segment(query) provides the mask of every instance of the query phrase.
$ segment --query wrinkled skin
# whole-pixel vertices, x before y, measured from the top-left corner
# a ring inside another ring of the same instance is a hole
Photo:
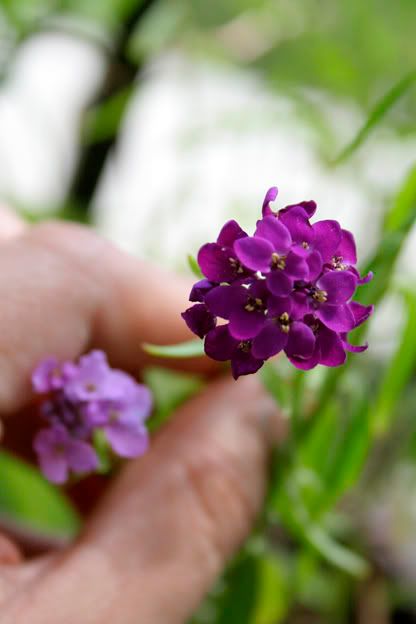
[[[214,364],[201,359],[180,365],[209,374],[211,381],[203,392],[178,410],[171,422],[157,436],[145,457],[127,463],[95,503],[92,493],[84,528],[77,542],[58,548],[43,544],[38,555],[26,557],[32,536],[20,535],[11,527],[0,536],[0,624],[98,624],[110,622],[121,624],[182,624],[191,615],[226,563],[248,533],[264,495],[267,441],[279,427],[278,419],[254,376],[235,382],[229,377],[215,380]],[[140,350],[141,342],[172,343],[192,337],[179,315],[186,303],[189,284],[123,254],[83,227],[53,223],[27,228],[4,209],[0,214],[0,295],[0,408],[5,432],[19,421],[19,433],[24,431],[26,411],[31,402],[30,373],[36,363],[47,354],[70,360],[94,346],[107,352],[111,364],[138,375],[147,358]]]

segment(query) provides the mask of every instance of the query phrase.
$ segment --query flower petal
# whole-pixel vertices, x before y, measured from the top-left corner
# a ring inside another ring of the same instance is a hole
[[[309,299],[305,293],[299,291],[295,291],[292,295],[292,312],[291,314],[292,318],[298,320],[303,319],[304,316],[310,312],[310,304]]]
[[[89,472],[94,470],[99,466],[99,461],[96,453],[92,446],[89,443],[79,440],[72,439],[67,446],[67,459],[69,467],[75,472]]]
[[[298,280],[307,278],[309,274],[309,267],[305,258],[303,255],[299,254],[294,250],[289,252],[286,258],[285,265],[285,270],[288,275],[294,279]]]
[[[255,358],[265,360],[279,353],[285,346],[288,340],[288,335],[281,330],[279,325],[273,322],[268,322],[253,340],[252,347],[252,353]]]
[[[350,271],[328,271],[318,280],[317,285],[319,289],[325,291],[327,294],[327,303],[333,305],[342,304],[349,300],[356,290],[357,281],[355,276]]]
[[[307,218],[311,218],[315,214],[317,206],[315,201],[311,200],[306,200],[293,205],[289,205],[279,211],[279,214],[289,213],[295,208],[301,207],[304,211],[307,217]]]
[[[129,427],[117,422],[113,423],[113,424],[105,426],[104,430],[109,443],[114,451],[121,457],[132,458],[137,457],[145,453],[149,445],[148,434],[146,428],[141,426],[135,428]]]
[[[280,254],[286,254],[292,244],[292,240],[289,232],[285,225],[273,216],[267,216],[258,222],[254,236],[265,239],[271,243],[274,251]]]
[[[290,316],[292,309],[292,305],[293,305],[291,297],[278,297],[270,296],[268,302],[268,307],[267,316],[270,318],[277,318],[286,313]]]
[[[215,282],[227,282],[231,281],[237,276],[237,268],[231,263],[230,258],[233,259],[230,250],[222,247],[216,243],[208,243],[203,245],[199,251],[197,260],[202,272],[208,280]]]
[[[224,224],[217,239],[218,244],[223,247],[232,247],[235,241],[240,238],[248,236],[235,220],[230,220]]]
[[[208,333],[205,339],[205,344],[204,346],[206,354],[213,359],[219,361],[223,361],[230,360],[238,345],[239,341],[235,339],[231,336],[227,325],[222,325],[213,330]]]
[[[314,250],[306,258],[306,262],[308,266],[309,270],[308,280],[312,282],[318,278],[322,271],[323,263],[321,255],[318,251]]]
[[[216,284],[206,279],[202,279],[194,284],[190,293],[189,297],[189,301],[194,302],[204,302],[206,294],[216,286]]]
[[[300,358],[293,357],[289,357],[290,362],[297,368],[303,370],[310,370],[314,368],[318,365],[320,361],[321,353],[318,345],[316,343],[314,351],[311,357],[305,360]]]
[[[355,301],[349,303],[349,307],[355,319],[354,328],[358,327],[360,325],[366,321],[372,314],[374,310],[374,306],[372,305],[366,306]]]
[[[237,257],[244,266],[251,270],[266,273],[270,271],[271,260],[274,249],[271,243],[264,239],[251,237],[246,237],[236,241],[234,245],[234,250]]]
[[[272,294],[276,296],[281,297],[289,295],[292,289],[293,285],[293,281],[283,271],[279,270],[272,270],[267,276],[266,282],[269,290]]]
[[[322,322],[326,326],[336,332],[347,332],[354,328],[355,321],[354,316],[348,304],[340,305],[321,304],[321,305],[316,311],[316,315]]]
[[[295,357],[303,359],[308,359],[313,355],[315,344],[315,336],[311,328],[302,322],[296,321],[291,324],[288,336],[288,341],[285,350],[286,354],[291,357]]]
[[[260,359],[256,359],[250,352],[246,352],[242,350],[238,349],[235,353],[231,361],[231,366],[233,378],[237,380],[239,376],[256,373],[255,372],[260,369],[264,362]]]
[[[315,223],[312,227],[313,227],[315,239],[314,244],[315,249],[320,252],[323,262],[327,263],[331,262],[336,253],[336,252],[340,245],[342,236],[341,232],[341,228],[338,222],[333,220],[323,220]]]
[[[336,256],[341,257],[344,264],[348,264],[355,265],[357,262],[357,258],[356,247],[354,237],[350,231],[341,229],[341,240],[338,248],[336,252]]]
[[[247,340],[255,337],[259,332],[267,320],[263,311],[254,311],[250,312],[242,308],[240,308],[233,311],[230,317],[229,330],[231,335],[238,340]]]
[[[300,206],[293,206],[289,211],[279,211],[279,221],[285,225],[289,231],[294,242],[300,245],[303,243],[311,244],[314,239],[314,231],[309,222],[308,217],[304,209]]]
[[[202,304],[197,304],[189,308],[184,312],[181,315],[190,330],[198,336],[202,338],[212,329],[216,326],[216,317],[210,312],[205,304],[201,303]]]
[[[263,217],[268,215],[272,215],[274,214],[271,208],[270,207],[270,202],[275,201],[276,198],[278,194],[278,188],[276,187],[271,187],[267,192],[264,199],[262,207],[262,213]]]
[[[339,366],[345,363],[346,355],[342,341],[338,334],[322,326],[319,331],[317,339],[321,353],[320,359],[320,363],[326,366],[333,367]]]
[[[226,319],[229,319],[233,310],[244,305],[248,298],[248,290],[241,286],[230,286],[224,285],[222,286],[218,286],[213,289],[207,294],[205,302],[211,313],[216,316]]]

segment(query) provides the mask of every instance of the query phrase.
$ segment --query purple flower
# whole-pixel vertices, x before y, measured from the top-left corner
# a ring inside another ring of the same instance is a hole
[[[60,425],[56,425],[47,429],[43,429],[39,431],[34,440],[34,448],[38,456],[41,469],[44,475],[49,481],[59,484],[63,483],[67,480],[69,472],[81,473],[93,471],[98,467],[98,458],[92,446],[86,442],[72,437],[64,426]]]
[[[236,379],[240,376],[254,373],[261,368],[265,360],[255,358],[252,353],[252,344],[250,340],[241,341],[235,338],[231,335],[227,326],[221,326],[210,331],[207,335],[205,341],[205,351],[208,356],[218,361],[225,361],[230,360],[233,377]]]
[[[148,437],[145,422],[152,409],[152,399],[150,391],[146,386],[139,384],[128,374],[110,367],[104,353],[100,351],[94,351],[78,359],[78,363],[65,363],[62,367],[55,359],[49,358],[38,366],[32,379],[35,391],[44,393],[47,388],[49,396],[42,406],[41,413],[50,424],[50,428],[41,430],[36,437],[34,444],[43,473],[53,482],[60,483],[65,481],[70,470],[78,473],[97,469],[98,460],[92,445],[94,430],[103,429],[110,445],[117,454],[123,457],[135,457],[144,453],[148,446]],[[71,374],[59,375],[59,383],[55,382],[56,370],[63,370],[64,366]]]
[[[238,240],[246,237],[247,235],[241,228],[236,221],[231,220],[224,225],[217,239],[216,243],[208,243],[202,246],[198,254],[198,262],[202,272],[208,280],[218,283],[226,282],[230,283],[249,274],[249,271],[241,265],[234,251],[234,243]]]
[[[354,236],[334,220],[310,221],[316,211],[316,203],[312,200],[299,202],[274,212],[269,205],[277,198],[278,191],[275,186],[267,191],[262,208],[262,218],[258,221],[253,236],[249,236],[233,221],[226,222],[216,242],[204,245],[199,252],[198,261],[206,278],[196,283],[191,292],[189,301],[198,302],[181,315],[193,332],[205,340],[205,352],[218,361],[230,360],[234,377],[257,371],[264,361],[283,350],[295,366],[306,369],[317,365],[338,366],[345,361],[346,351],[359,352],[366,350],[367,345],[352,345],[348,340],[348,332],[367,320],[374,308],[351,301],[358,286],[372,279],[372,273],[362,278],[356,268],[357,258]],[[216,328],[218,318],[229,322]]]

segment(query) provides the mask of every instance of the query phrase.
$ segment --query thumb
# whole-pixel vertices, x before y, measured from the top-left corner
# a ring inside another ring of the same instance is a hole
[[[64,555],[58,555],[46,578],[22,593],[32,624],[53,624],[58,611],[61,623],[82,621],[86,624],[98,624],[104,621],[115,621],[126,624],[182,624],[196,608],[232,554],[249,532],[264,495],[268,448],[272,429],[277,429],[279,422],[274,406],[264,394],[258,381],[253,377],[237,381],[217,381],[178,411],[174,419],[158,436],[146,457],[129,463],[111,488],[89,523],[79,543]]]

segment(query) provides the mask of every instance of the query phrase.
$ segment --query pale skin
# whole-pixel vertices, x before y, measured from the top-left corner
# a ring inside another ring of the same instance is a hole
[[[179,409],[166,427],[154,438],[150,450],[144,457],[128,462],[86,519],[84,530],[75,543],[26,560],[16,539],[5,532],[0,538],[0,624],[105,624],[182,624],[190,617],[227,562],[247,536],[263,500],[270,439],[278,434],[279,420],[255,375],[235,382],[228,376],[212,380],[206,390]],[[84,227],[52,223],[29,228],[5,209],[0,209],[0,406],[4,429],[31,402],[30,373],[34,365],[48,353],[61,358],[73,358],[95,346],[106,351],[112,364],[138,375],[147,359],[139,347],[142,342],[168,344],[192,338],[179,315],[187,306],[189,283],[125,255]],[[202,359],[180,364],[184,368],[216,373],[214,365]]]

